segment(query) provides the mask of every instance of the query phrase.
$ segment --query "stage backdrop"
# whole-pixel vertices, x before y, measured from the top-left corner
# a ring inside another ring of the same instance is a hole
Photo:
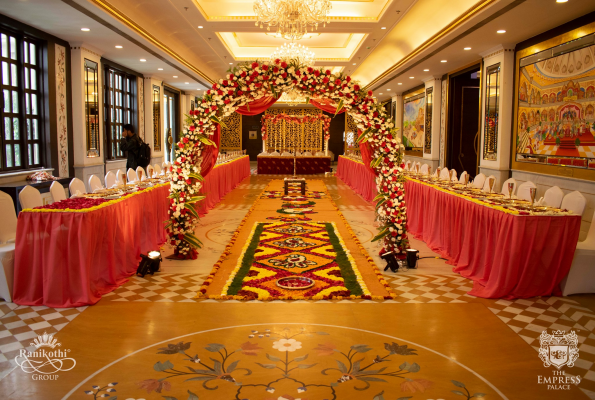
[[[405,147],[410,148],[415,151],[421,151],[424,144],[424,126],[425,104],[425,93],[420,94],[404,100],[403,114],[403,140]]]

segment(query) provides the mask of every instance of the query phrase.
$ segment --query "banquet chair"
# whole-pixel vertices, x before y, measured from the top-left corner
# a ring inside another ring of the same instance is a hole
[[[470,175],[465,171],[463,171],[460,176],[458,181],[460,182],[458,183],[465,183],[465,176],[466,176]]]
[[[440,179],[443,180],[449,180],[450,174],[450,170],[449,172],[448,168],[443,168],[440,172]]]
[[[490,178],[494,179],[494,187],[496,187],[496,179],[494,175],[490,175],[487,179],[486,177],[484,184],[482,188],[482,191],[488,193],[490,192]]]
[[[529,189],[534,188],[536,188],[536,186],[533,182],[529,181],[527,181],[518,186],[517,194],[517,198],[523,200],[531,201],[531,197],[530,194]]]
[[[552,207],[559,208],[562,202],[564,196],[564,192],[557,186],[553,186],[545,192],[543,199],[544,205]]]
[[[59,182],[55,181],[51,184],[50,188],[50,192],[52,199],[53,202],[58,202],[66,199],[66,197],[63,186],[59,183]]]
[[[312,156],[312,153],[309,151],[307,151],[302,154],[305,156]]]
[[[147,173],[147,178],[152,178],[154,174],[154,170],[152,165],[149,164],[147,167],[146,171]]]
[[[89,189],[90,193],[94,193],[96,190],[103,189],[103,185],[101,183],[100,179],[95,175],[91,175],[89,178],[89,183],[88,181],[89,187]]]
[[[315,153],[315,156],[325,156],[325,153],[323,151],[319,151]]]
[[[135,182],[139,179],[138,178],[136,171],[131,168],[129,168],[127,172],[127,176],[128,180],[129,183],[134,182]]]
[[[275,150],[276,151],[274,151],[269,155],[274,156],[280,156],[280,153]]]
[[[21,205],[21,209],[30,209],[42,206],[43,202],[39,190],[31,186],[28,185],[19,192],[19,201]]]
[[[512,194],[513,196],[517,188],[517,181],[513,178],[509,178],[503,183],[501,193],[508,197],[509,193],[508,188],[508,183],[513,183],[513,187]]]
[[[105,175],[105,184],[106,188],[111,188],[115,185],[117,184],[117,178],[115,174],[111,171],[107,171],[109,172]]]
[[[584,196],[578,191],[574,191],[564,196],[561,204],[561,208],[571,211],[576,214],[582,216],[586,204],[586,200]]]
[[[473,181],[473,187],[476,188],[483,188],[486,178],[485,174],[481,173],[477,175],[476,175]]]
[[[595,293],[595,212],[588,233],[586,240],[577,244],[569,274],[561,281],[561,288],[564,296],[576,293]]]
[[[450,172],[450,180],[453,182],[457,182],[457,171],[455,169],[451,169]]]
[[[11,302],[13,289],[14,265],[15,244],[17,219],[13,201],[10,195],[0,191],[0,220],[2,220],[0,227],[0,297],[7,302]]]
[[[297,153],[296,151],[296,157],[301,157],[302,155],[302,153],[298,151]]]
[[[118,169],[116,173],[116,184],[121,185],[125,182],[122,181],[122,170]]]
[[[292,156],[292,154],[286,151],[285,151],[280,155],[283,156]]]
[[[162,175],[163,173],[163,171],[161,167],[156,163],[155,165],[154,163],[154,170],[156,175]]]
[[[142,176],[141,181],[146,179],[147,177],[147,175],[144,168],[139,166],[136,170],[137,180]],[[142,171],[142,175],[141,173]]]
[[[427,164],[423,164],[420,169],[420,173],[424,174],[428,174],[429,172],[429,165]]]
[[[410,170],[411,162],[412,161],[406,161],[404,168],[407,172],[408,171]]]
[[[69,191],[71,196],[73,196],[77,194],[77,192],[81,194],[83,194],[87,193],[85,185],[83,181],[77,178],[73,178],[69,184]]]

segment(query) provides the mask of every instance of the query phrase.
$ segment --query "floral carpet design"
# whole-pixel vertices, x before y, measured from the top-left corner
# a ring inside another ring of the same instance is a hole
[[[327,198],[328,194],[323,191],[306,191],[306,194],[304,195],[299,194],[299,190],[290,190],[290,195],[286,196],[282,190],[277,191],[264,191],[261,195],[260,199],[281,199],[285,201],[306,201],[310,199],[320,199]]]
[[[453,380],[436,369],[435,360],[429,360],[424,350],[386,338],[363,337],[371,341],[352,342],[350,335],[329,327],[303,326],[266,326],[237,328],[244,335],[225,336],[227,340],[217,343],[201,342],[208,338],[194,336],[181,341],[153,347],[145,358],[156,358],[150,353],[159,355],[153,365],[135,364],[144,378],[137,382],[126,382],[123,392],[139,392],[168,400],[228,399],[251,400],[336,400],[341,399],[388,400],[425,399],[430,396],[467,398],[493,398],[490,388],[478,379],[467,374],[462,375],[469,385],[479,386],[481,391],[471,390],[462,381]],[[109,397],[115,400],[117,381],[108,384],[92,386],[92,390],[85,389],[84,393],[95,398]]]
[[[337,232],[335,224],[326,222],[273,222],[256,224],[235,269],[229,278],[221,295],[263,299],[285,296],[291,296],[295,298],[305,298],[326,299],[332,296],[361,296],[370,295],[353,259]],[[278,279],[291,276],[308,277],[316,283],[311,288],[298,290],[283,289],[276,284]]]

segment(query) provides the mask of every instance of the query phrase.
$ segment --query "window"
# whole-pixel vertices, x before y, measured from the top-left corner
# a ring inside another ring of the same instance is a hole
[[[86,140],[87,157],[91,158],[95,157],[99,157],[100,153],[99,146],[99,141],[100,135],[98,129],[99,129],[98,100],[98,63],[85,59],[84,68],[85,92],[86,90],[85,101]]]
[[[499,111],[500,91],[499,93],[500,77],[500,63],[487,67],[486,74],[485,116],[484,129],[484,151],[483,158],[486,160],[496,160],[497,156],[497,147],[498,129]]]
[[[116,159],[126,157],[120,149],[120,140],[122,137],[123,125],[128,124],[133,122],[133,118],[136,107],[136,98],[134,93],[135,87],[136,77],[125,73],[108,66],[106,67],[105,94],[105,123],[107,146],[107,150],[106,159]]]
[[[1,101],[1,131],[0,172],[41,167],[42,163],[41,103],[42,99],[41,85],[41,46],[35,40],[5,31],[0,31],[0,48],[1,77],[0,84],[2,92]]]

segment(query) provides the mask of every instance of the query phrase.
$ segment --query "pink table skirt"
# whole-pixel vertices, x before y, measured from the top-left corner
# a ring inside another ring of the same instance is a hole
[[[339,155],[339,157],[336,176],[340,178],[344,182],[363,198],[370,203],[378,193],[377,186],[375,181],[376,177],[372,172],[361,163]]]
[[[570,269],[580,230],[581,217],[572,215],[560,216],[524,216],[514,215],[437,190],[430,186],[408,180],[405,185],[405,194],[408,218],[408,231],[416,238],[422,240],[432,249],[454,265],[453,271],[475,282],[469,294],[479,297],[513,299],[540,296],[561,295],[559,285]]]
[[[226,194],[230,192],[242,182],[246,177],[250,176],[250,163],[249,156],[244,156],[229,163],[215,166],[207,176],[203,184],[202,194],[208,196],[200,203],[199,212],[202,216],[216,206]]]
[[[157,249],[167,240],[163,222],[168,219],[169,185],[163,185],[91,211],[79,212],[38,212],[22,211],[18,217],[16,241],[13,302],[22,305],[42,305],[59,308],[84,306],[97,303],[102,296],[126,282],[128,277],[135,273],[142,253]]]

